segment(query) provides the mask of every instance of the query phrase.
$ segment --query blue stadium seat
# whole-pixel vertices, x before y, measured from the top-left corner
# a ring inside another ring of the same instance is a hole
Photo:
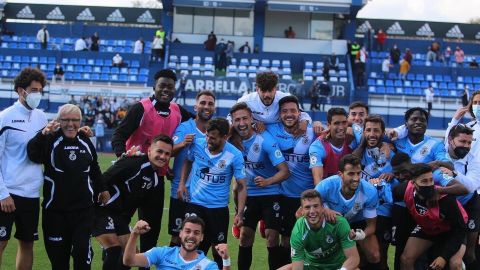
[[[424,81],[425,80],[425,76],[422,74],[416,74],[416,80],[420,81]]]
[[[139,72],[141,72],[139,74],[144,76],[148,76],[149,72],[150,71],[146,68],[141,68]]]
[[[473,83],[476,84],[480,84],[480,77],[474,77],[473,79]]]
[[[90,77],[90,73],[83,73],[82,76],[82,80],[90,80],[91,78]]]
[[[82,78],[82,74],[80,73],[73,73],[73,79],[76,80],[81,80]]]
[[[450,75],[444,75],[443,81],[444,80],[446,82],[452,82],[452,79]]]
[[[15,62],[19,62],[17,63],[21,62],[21,56],[17,55],[14,55],[12,61]]]
[[[128,76],[124,74],[120,74],[122,75],[119,75],[118,80],[121,82],[127,82],[128,80]]]
[[[137,60],[132,60],[130,67],[135,68],[139,68],[140,66],[140,62]]]
[[[170,69],[175,69],[173,70],[177,69],[177,64],[174,62],[169,62],[168,65],[169,70]]]
[[[376,81],[376,85],[379,86],[383,86],[384,85],[384,81],[381,79],[377,79]]]
[[[102,71],[100,72],[105,73],[109,74],[110,72],[110,67],[105,66],[103,68],[102,66]]]
[[[87,64],[87,60],[84,58],[79,58],[78,61],[78,65],[86,65]]]
[[[403,82],[403,86],[407,87],[411,87],[412,86],[412,82],[408,80],[407,80]]]
[[[465,76],[464,78],[464,82],[467,83],[471,84],[472,83],[473,83],[472,77],[468,76]]]
[[[48,64],[47,67],[46,71],[47,70],[48,71],[52,71],[52,73],[55,67],[55,64]]]
[[[73,80],[73,73],[67,73],[69,72],[65,73],[65,79],[68,80]]]
[[[443,82],[439,83],[439,84],[438,88],[445,89],[447,89],[447,83],[446,82]]]
[[[132,75],[138,75],[139,73],[138,68],[130,68],[129,70],[129,74]]]
[[[368,79],[367,81],[367,85],[370,86],[374,86],[376,84],[374,79]]]
[[[109,81],[110,77],[109,79],[109,74],[103,73],[100,75],[100,80],[103,81]]]
[[[240,59],[240,64],[238,65],[244,66],[248,66],[249,64],[249,60],[245,58],[241,58],[243,59]]]
[[[69,72],[73,72],[74,70],[74,66],[72,65],[67,65],[66,67],[66,71]]]
[[[424,94],[423,90],[420,88],[414,88],[413,94],[417,96],[423,96]]]
[[[413,89],[411,87],[407,87],[405,88],[404,89],[404,94],[409,95],[413,95]]]
[[[138,81],[142,83],[146,83],[148,81],[148,77],[144,75],[140,75],[138,78]]]
[[[56,62],[57,62],[55,57],[48,57],[47,63],[50,64],[56,64]]]
[[[75,65],[74,72],[78,72],[79,73],[83,72],[83,66],[79,65],[77,65],[76,67]]]
[[[426,81],[433,81],[434,79],[433,75],[431,74],[427,74],[425,77]]]
[[[22,56],[21,58],[21,62],[24,63],[30,63],[30,57],[28,56]]]
[[[279,68],[280,66],[280,60],[276,59],[275,59],[271,61],[271,65],[269,66]],[[264,66],[263,64],[261,65]],[[263,60],[261,61],[263,62]]]
[[[394,86],[397,87],[403,87],[403,85],[402,80],[395,80],[394,82]]]
[[[386,90],[385,91],[385,87],[381,86],[376,88],[377,93],[381,94],[385,94]]]
[[[394,82],[391,80],[386,80],[385,82],[385,86],[389,87],[394,86]]]
[[[313,69],[313,62],[309,61],[308,61],[306,62],[305,63],[304,68],[307,69]]]
[[[11,63],[9,62],[4,62],[2,66],[2,69],[5,70],[10,70],[11,68]]]
[[[438,74],[436,74],[435,77],[435,81],[438,82],[442,82],[443,80],[443,79],[442,75]]]
[[[96,59],[95,62],[95,66],[103,66],[104,64],[104,63],[103,59]]]
[[[428,88],[430,85],[431,84],[427,81],[421,81],[421,87],[424,88]]]
[[[85,66],[84,65],[83,72],[88,73],[92,73],[92,66],[87,66],[89,65]]]
[[[96,73],[92,73],[91,76],[91,80],[95,81],[99,81],[100,79],[100,74]]]
[[[257,67],[260,65],[260,61],[258,59],[254,58],[252,59],[251,60],[251,65]]]
[[[97,66],[94,66],[93,68],[93,72],[95,73],[99,73],[97,74],[101,73],[101,67]]]
[[[204,58],[204,63],[207,64],[213,64],[213,58],[208,56]]]
[[[180,58],[180,63],[188,63],[189,61],[189,57],[185,55],[182,55]]]
[[[128,76],[128,81],[131,82],[136,83],[137,81],[137,76],[135,75],[132,75]]]
[[[120,69],[120,74],[128,74],[129,72],[128,73],[128,68],[124,67]]]
[[[199,56],[193,56],[192,60],[192,64],[201,64],[201,57]]]
[[[376,93],[376,87],[374,86],[370,86],[369,85],[368,92],[373,94]]]
[[[456,88],[456,84],[453,82],[449,82],[447,86],[448,89],[451,90],[455,90]]]
[[[409,74],[411,73],[407,74],[407,80],[414,81],[415,81],[415,75],[413,74]]]
[[[291,65],[290,60],[282,60],[282,67],[285,68],[291,68]]]
[[[119,74],[120,72],[119,68],[117,67],[113,67],[110,69],[110,73],[113,74]]]
[[[78,64],[78,59],[76,58],[70,58],[69,60],[69,64],[76,65]]]
[[[95,64],[95,59],[87,59],[87,65],[94,66]]]

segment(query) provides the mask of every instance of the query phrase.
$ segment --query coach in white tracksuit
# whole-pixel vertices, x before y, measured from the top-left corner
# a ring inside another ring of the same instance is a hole
[[[48,123],[44,113],[36,108],[39,104],[42,97],[43,88],[47,82],[45,76],[39,69],[26,68],[14,79],[14,88],[20,98],[11,106],[0,112],[0,232],[0,259],[10,237],[14,221],[16,225],[15,237],[19,240],[16,269],[32,269],[33,259],[33,241],[38,239],[37,231],[39,212],[39,190],[43,181],[42,166],[31,162],[27,156],[26,147],[29,140]]]

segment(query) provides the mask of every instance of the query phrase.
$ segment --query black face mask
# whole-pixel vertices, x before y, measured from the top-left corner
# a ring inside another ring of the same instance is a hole
[[[469,153],[470,149],[471,148],[465,147],[455,147],[454,149],[454,153],[458,159],[462,159],[463,158]]]
[[[434,196],[435,192],[435,186],[433,185],[429,185],[431,186],[417,186],[418,190],[417,189],[418,194],[422,196],[424,199],[428,200],[432,198]]]

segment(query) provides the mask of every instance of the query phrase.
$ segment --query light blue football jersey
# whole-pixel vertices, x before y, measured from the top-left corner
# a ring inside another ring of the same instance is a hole
[[[180,247],[155,247],[144,253],[147,259],[150,266],[154,266],[158,269],[167,270],[188,270],[192,269],[197,270],[219,270],[218,265],[214,262],[206,257],[202,251],[198,251],[198,256],[195,260],[191,261],[185,261],[180,255]]]
[[[408,137],[403,138],[398,140],[394,142],[394,144],[398,150],[407,154],[411,157],[411,162],[415,164],[416,163],[426,163],[437,160],[438,161],[449,161],[449,160],[446,154],[445,148],[442,142],[434,138],[425,135],[424,140],[415,145],[411,143]]]

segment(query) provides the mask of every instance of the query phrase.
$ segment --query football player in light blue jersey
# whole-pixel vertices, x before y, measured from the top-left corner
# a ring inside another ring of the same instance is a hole
[[[277,123],[267,126],[267,129],[277,143],[286,161],[290,171],[290,175],[285,181],[281,182],[280,192],[283,196],[281,206],[283,219],[281,232],[282,238],[283,254],[282,258],[286,260],[282,264],[290,263],[289,259],[290,249],[289,242],[290,235],[296,221],[295,213],[300,206],[300,196],[303,191],[314,187],[313,177],[309,168],[309,157],[308,150],[315,137],[313,129],[310,125],[303,136],[297,137],[293,135],[298,128],[300,112],[298,100],[295,96],[286,96],[279,101],[281,123]]]
[[[123,258],[124,264],[130,266],[147,267],[154,266],[158,269],[167,270],[190,269],[191,270],[219,270],[217,264],[206,257],[202,251],[196,250],[204,238],[205,224],[201,218],[194,216],[189,216],[182,222],[179,234],[181,241],[181,245],[173,247],[155,247],[144,253],[136,253],[136,241],[138,236],[150,231],[150,226],[145,221],[139,220],[134,227],[127,242]],[[218,244],[215,248],[222,258],[223,264],[222,270],[230,270],[231,261],[228,252],[228,248],[226,244]]]
[[[250,269],[252,258],[252,248],[254,240],[254,235],[257,224],[259,220],[264,219],[266,226],[266,232],[269,267],[271,269],[277,269],[282,266],[277,262],[282,255],[279,245],[279,232],[281,228],[280,196],[279,194],[280,182],[286,179],[290,174],[284,158],[273,137],[266,131],[260,133],[256,133],[252,125],[253,122],[252,113],[246,103],[241,102],[236,104],[231,108],[230,113],[232,120],[233,131],[230,141],[242,151],[245,163],[248,180],[247,198],[246,207],[244,215],[244,224],[241,228],[240,233],[240,242],[238,258],[238,270]]]
[[[313,142],[309,149],[310,164],[315,184],[317,184],[323,179],[338,173],[338,165],[341,158],[347,154],[351,154],[352,150],[349,146],[352,139],[347,136],[347,113],[343,108],[333,107],[328,110],[327,115],[327,120],[329,132],[327,138],[319,138]]]
[[[446,148],[448,155],[453,160],[455,171],[448,172],[467,188],[469,193],[467,195],[456,197],[460,201],[468,215],[467,228],[467,241],[465,254],[463,258],[467,270],[475,269],[479,269],[480,267],[476,257],[475,250],[478,237],[478,233],[480,229],[480,200],[477,191],[480,186],[480,181],[477,180],[480,173],[480,163],[471,155],[470,150],[472,146],[474,130],[468,126],[463,124],[458,124],[451,127],[446,135]]]
[[[352,127],[352,130],[354,138],[350,145],[351,148],[354,149],[360,144],[362,136],[364,124],[365,119],[369,116],[369,106],[364,103],[360,101],[355,101],[350,104],[349,109],[348,116],[347,121],[348,119],[348,125]]]
[[[226,141],[229,130],[229,122],[223,118],[216,118],[208,121],[207,126],[207,135],[205,139],[196,138],[189,148],[187,156],[183,166],[177,195],[180,200],[188,196],[189,202],[186,207],[185,216],[197,215],[206,222],[206,237],[199,249],[207,253],[210,246],[227,242],[229,218],[228,201],[229,203],[230,184],[234,175],[237,185],[238,211],[234,218],[234,224],[242,227],[243,215],[247,194],[246,186],[247,178],[242,153],[234,146]],[[221,258],[213,248],[213,256],[220,268],[222,264]],[[187,178],[189,187],[187,193]]]
[[[325,206],[329,208],[333,212],[339,213],[345,217],[356,234],[354,238],[365,255],[368,263],[365,269],[382,269],[380,265],[380,258],[379,245],[375,233],[378,202],[379,201],[377,191],[371,184],[360,178],[362,172],[360,159],[356,155],[348,154],[341,159],[339,165],[339,173],[321,181],[315,188],[321,195]]]
[[[441,166],[451,168],[453,168],[451,163],[446,155],[445,148],[442,142],[429,136],[425,135],[428,122],[428,113],[424,109],[417,107],[406,110],[405,117],[405,123],[408,133],[406,137],[395,141],[394,144],[398,151],[406,153],[411,157],[412,163],[427,163],[435,169]]]
[[[182,167],[187,154],[187,147],[193,142],[194,138],[205,138],[206,134],[206,124],[212,117],[215,112],[215,96],[213,92],[205,90],[198,93],[196,97],[196,102],[194,109],[197,113],[196,117],[180,124],[175,131],[173,138],[174,143],[173,154],[175,157],[173,167],[174,178],[171,183],[170,198],[169,214],[168,233],[172,236],[170,246],[181,244],[178,236],[185,213],[185,203],[177,198],[177,190],[180,179]]]
[[[377,217],[375,234],[379,243],[381,259],[380,264],[383,269],[388,269],[388,249],[391,238],[391,208],[393,204],[392,187],[398,184],[398,180],[393,179],[392,168],[390,162],[395,153],[389,149],[393,146],[381,141],[385,130],[385,124],[381,116],[371,115],[364,120],[364,128],[361,142],[359,146],[353,154],[359,157],[363,166],[362,179],[369,182],[374,185],[377,189],[379,200],[379,205],[377,209]]]

